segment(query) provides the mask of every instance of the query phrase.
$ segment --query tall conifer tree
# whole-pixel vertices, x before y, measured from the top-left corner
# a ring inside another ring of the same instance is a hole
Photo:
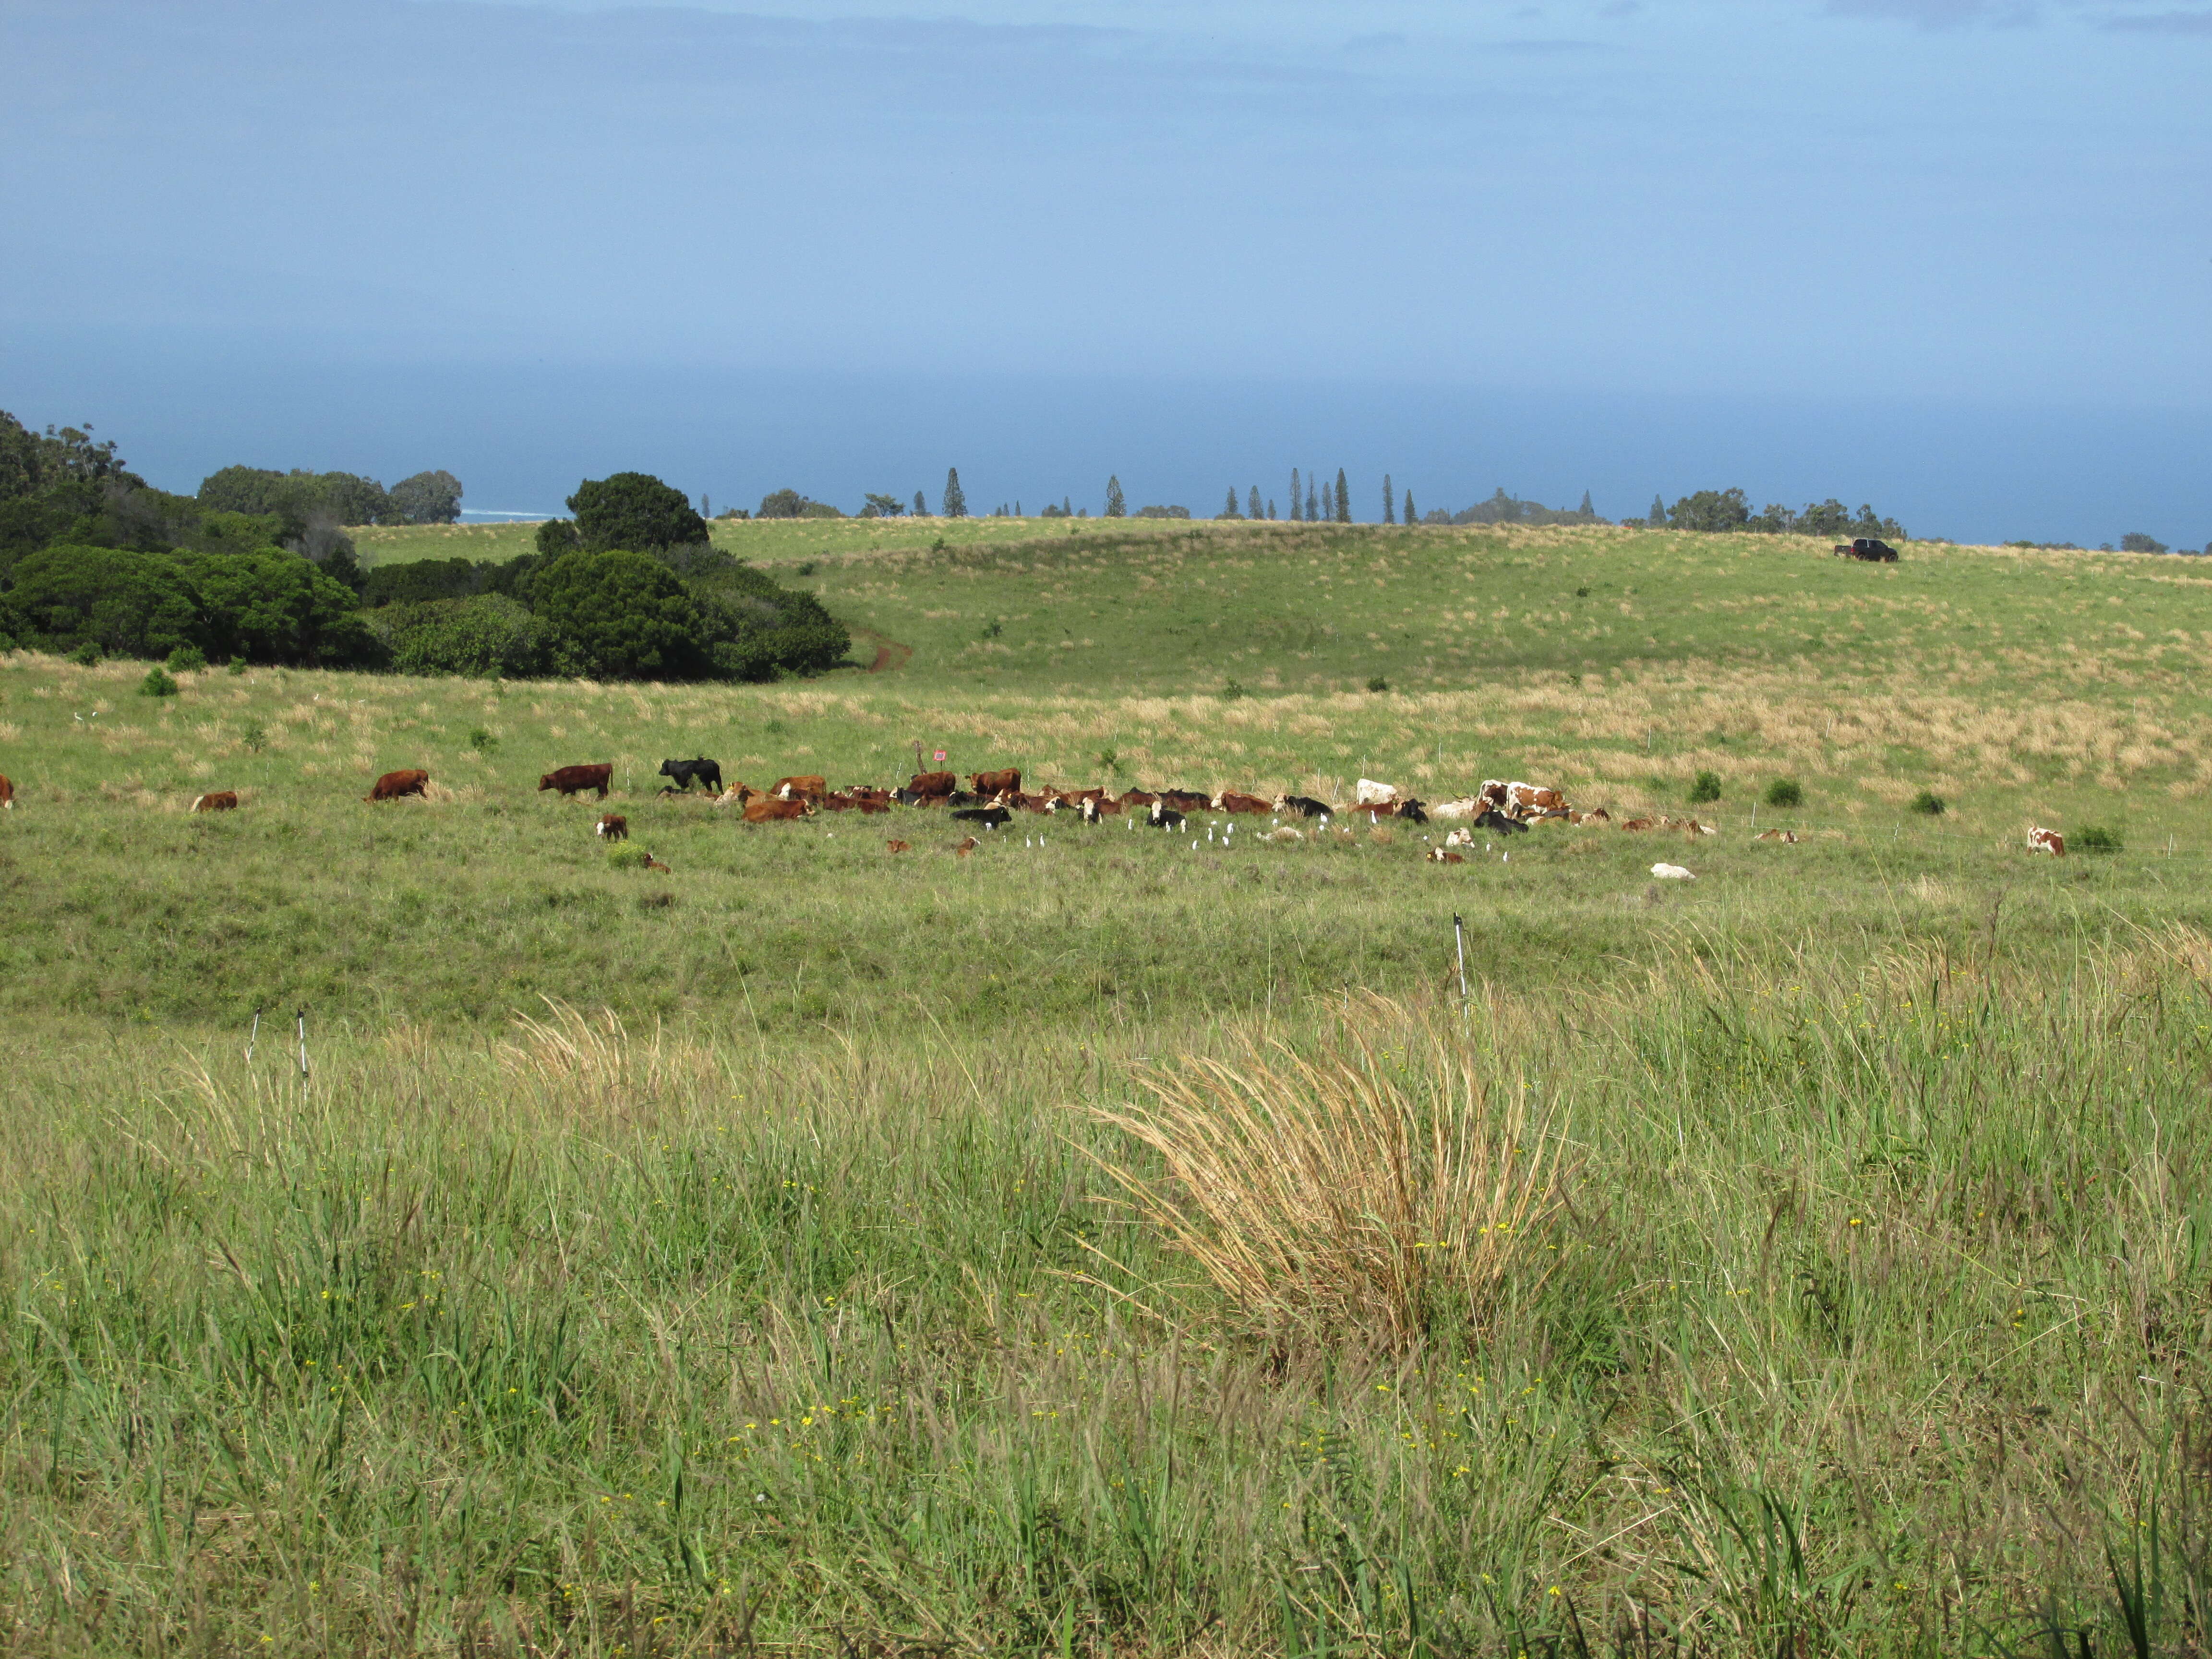
[[[1346,477],[1343,469],[1340,468],[1337,474],[1334,492],[1334,521],[1342,524],[1350,524],[1351,520],[1350,497]]]
[[[918,489],[914,499],[913,511],[915,516],[928,516],[924,493]]]
[[[1253,520],[1258,520],[1262,517],[1261,499],[1255,483],[1250,489],[1248,503],[1247,516]]]
[[[1406,525],[1413,526],[1418,523],[1414,501],[1410,489],[1407,489],[1404,497],[1403,520]]]
[[[1126,499],[1117,475],[1109,477],[1106,492],[1104,515],[1109,518],[1119,518],[1127,516]]]
[[[1299,471],[1295,466],[1292,470],[1290,498],[1290,520],[1294,522],[1301,520],[1301,489]]]
[[[1396,524],[1395,501],[1392,477],[1386,472],[1383,490],[1385,511],[1384,524]]]
[[[1655,494],[1649,520],[1654,527],[1665,526],[1667,520],[1667,510],[1661,496]]]

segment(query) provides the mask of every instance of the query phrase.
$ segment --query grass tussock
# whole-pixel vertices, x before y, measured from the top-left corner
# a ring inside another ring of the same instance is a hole
[[[1104,1164],[1138,1216],[1168,1239],[1255,1328],[1311,1340],[1352,1337],[1401,1349],[1450,1325],[1475,1328],[1492,1310],[1496,1291],[1557,1209],[1554,1127],[1532,1121],[1525,1085],[1492,1085],[1478,1058],[1449,1022],[1371,995],[1350,1006],[1314,1052],[1301,1054],[1279,1036],[1248,1030],[1227,1056],[1195,1056],[1139,1075],[1146,1103],[1096,1115],[1157,1154],[1164,1174],[1148,1177],[1121,1160]]]

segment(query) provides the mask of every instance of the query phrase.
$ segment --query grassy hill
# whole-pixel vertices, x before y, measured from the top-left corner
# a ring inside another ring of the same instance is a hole
[[[2206,1338],[2212,944],[2203,701],[2212,596],[2195,561],[1912,545],[1897,567],[1857,566],[1802,542],[1636,532],[983,520],[718,525],[717,539],[818,592],[881,666],[764,687],[495,684],[268,670],[187,674],[177,698],[137,696],[143,665],[1,658],[1,1008],[11,1085],[0,1132],[0,1277],[18,1314],[0,1342],[0,1607],[18,1651],[675,1652],[1455,1653],[1681,1644],[1705,1653],[2106,1650],[2190,1639],[2189,1586],[2209,1558],[2194,1456]],[[714,755],[731,777],[902,778],[916,749],[1056,781],[1346,793],[1362,775],[1441,798],[1492,775],[1558,784],[1580,804],[1698,814],[1718,836],[1545,828],[1440,867],[1406,825],[1285,843],[1018,823],[962,859],[941,817],[912,812],[758,827],[653,789],[661,757]],[[669,872],[619,867],[539,773],[611,759],[619,810]],[[498,556],[526,530],[366,532],[364,555]],[[2121,852],[2032,858],[2027,823],[2113,830]],[[377,773],[420,764],[434,798],[368,805]],[[209,788],[239,789],[237,813],[187,816]]]

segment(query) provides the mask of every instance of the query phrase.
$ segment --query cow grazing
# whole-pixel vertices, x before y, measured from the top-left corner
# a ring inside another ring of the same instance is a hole
[[[1396,800],[1399,792],[1395,786],[1364,778],[1357,780],[1354,805],[1360,807],[1390,805]]]
[[[827,792],[826,780],[819,775],[795,775],[779,780],[769,790],[769,793],[786,801],[799,799],[817,800]]]
[[[1326,803],[1304,796],[1285,794],[1277,799],[1273,809],[1279,813],[1310,818],[1325,818],[1333,815],[1334,809]]]
[[[2031,851],[2048,854],[2055,857],[2063,857],[2066,854],[2064,839],[2061,832],[2040,827],[2031,827],[2027,833],[2027,843]]]
[[[1149,810],[1148,823],[1153,827],[1165,830],[1175,830],[1182,829],[1186,822],[1184,815],[1170,807],[1163,800],[1156,800]]]
[[[902,854],[911,850],[910,845],[908,842],[899,839],[889,839],[886,843],[888,850],[893,854]]]
[[[976,773],[969,775],[970,787],[980,795],[989,796],[1001,793],[1018,794],[1022,786],[1022,774],[1018,769],[1006,769],[1001,770]]]
[[[1273,809],[1270,803],[1260,797],[1224,790],[1212,801],[1212,810],[1230,814],[1256,814],[1270,812]]]
[[[982,825],[988,828],[996,828],[1010,821],[1012,814],[1005,805],[989,805],[957,809],[951,815],[956,821]]]
[[[750,824],[799,820],[811,815],[813,810],[811,803],[804,799],[787,799],[770,795],[757,795],[746,802],[744,808],[744,822]]]
[[[906,787],[906,793],[915,798],[915,803],[925,800],[941,799],[953,793],[958,785],[956,775],[951,772],[930,772],[915,774]]]
[[[4,775],[0,775],[0,809],[12,811],[15,793],[12,783]]]
[[[602,816],[594,827],[594,835],[611,842],[628,839],[627,819],[622,815],[609,813]]]
[[[1079,815],[1084,823],[1095,825],[1103,821],[1103,817],[1120,813],[1122,809],[1122,802],[1101,796],[1084,799],[1078,805]]]
[[[563,766],[540,777],[538,791],[556,790],[565,798],[586,789],[595,790],[602,801],[608,794],[612,767],[611,763]]]
[[[1465,860],[1464,855],[1459,852],[1449,850],[1443,848],[1434,848],[1426,855],[1429,861],[1443,864],[1463,864]]]
[[[687,792],[695,781],[717,793],[723,788],[723,783],[719,763],[699,757],[689,762],[665,758],[659,769],[659,775],[672,779],[672,789]]]
[[[371,802],[383,801],[410,795],[423,796],[430,776],[424,769],[407,769],[388,772],[377,780],[366,800]]]
[[[190,809],[192,813],[208,812],[234,810],[239,806],[239,798],[234,790],[204,793],[196,798]]]
[[[1473,819],[1471,827],[1503,835],[1526,834],[1528,829],[1528,824],[1492,806],[1486,809]]]

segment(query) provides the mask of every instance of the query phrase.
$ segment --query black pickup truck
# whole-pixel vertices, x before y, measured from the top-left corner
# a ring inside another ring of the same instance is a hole
[[[1848,544],[1836,544],[1833,548],[1833,556],[1854,558],[1863,561],[1895,562],[1899,558],[1898,552],[1884,542],[1877,538],[1859,538]]]

